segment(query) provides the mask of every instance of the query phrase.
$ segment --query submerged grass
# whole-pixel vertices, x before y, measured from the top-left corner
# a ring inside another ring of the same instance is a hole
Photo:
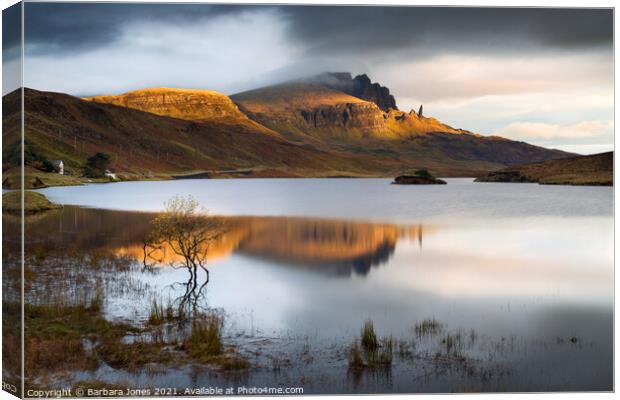
[[[119,337],[132,328],[125,324],[115,324],[105,320],[101,314],[103,293],[97,293],[89,303],[83,303],[75,305],[69,305],[59,302],[51,304],[39,305],[26,304],[24,308],[25,314],[25,368],[30,377],[63,370],[91,370],[96,368],[99,363],[97,357],[85,348],[83,342],[83,338],[115,338]]]
[[[376,334],[374,329],[374,325],[372,320],[366,320],[362,328],[361,335],[361,344],[363,348],[366,352],[375,352],[378,346],[378,342]]]
[[[166,317],[164,308],[163,304],[159,303],[156,299],[152,299],[151,306],[149,316],[148,323],[152,325],[161,325],[166,321]]]
[[[222,332],[224,321],[223,315],[214,312],[195,318],[192,322],[191,332],[189,336],[184,342],[183,346],[190,356],[195,359],[208,362],[212,357],[222,355],[224,348],[222,338]]]
[[[151,301],[149,313],[148,324],[154,326],[158,326],[165,323],[176,322],[182,322],[186,321],[187,315],[183,305],[179,305],[176,309],[176,315],[175,312],[175,308],[172,301],[168,300],[169,301],[165,304],[155,298]]]
[[[393,338],[390,336],[383,338],[378,338],[374,328],[374,323],[370,320],[364,321],[359,340],[355,338],[351,346],[349,357],[349,368],[358,370],[380,368],[391,368],[393,359],[394,343]]]
[[[235,349],[230,347],[226,350],[223,342],[222,335],[224,324],[224,317],[221,312],[211,311],[207,313],[195,316],[191,323],[191,331],[188,336],[183,342],[181,347],[191,359],[198,362],[217,366],[224,371],[239,371],[248,369],[250,365],[249,361],[237,353]]]
[[[96,348],[96,354],[103,359],[110,367],[132,371],[136,371],[151,363],[164,364],[174,361],[173,355],[169,352],[164,350],[164,344],[157,342],[138,341],[128,344],[124,343],[116,338],[105,338]]]
[[[420,322],[415,324],[414,328],[415,334],[418,339],[429,336],[432,337],[436,336],[442,333],[443,329],[442,324],[438,322],[435,318],[427,318]]]

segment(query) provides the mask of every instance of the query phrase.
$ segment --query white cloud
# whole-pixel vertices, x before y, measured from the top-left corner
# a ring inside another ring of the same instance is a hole
[[[42,56],[26,55],[24,80],[27,86],[42,90],[59,91],[76,95],[111,94],[146,87],[161,86],[203,88],[225,92],[233,92],[256,77],[294,61],[299,52],[285,40],[286,25],[273,12],[265,11],[230,16],[224,15],[210,20],[181,25],[166,25],[148,22],[124,26],[121,38],[114,44],[88,52],[67,56],[46,55]]]
[[[585,52],[576,54],[564,54],[513,56],[479,56],[447,55],[405,63],[401,62],[388,65],[375,65],[379,79],[395,89],[396,95],[404,97],[416,97],[426,102],[439,100],[456,102],[485,96],[530,93],[544,93],[597,86],[611,88],[613,80],[613,60],[607,53]]]
[[[596,154],[615,150],[614,149],[614,145],[611,143],[607,144],[573,144],[559,145],[554,147],[554,148],[568,152],[576,153],[585,155]]]
[[[21,70],[22,68],[21,57],[19,58],[13,59],[6,61],[3,60],[2,71],[2,96],[13,91],[21,86],[21,77],[22,79]]]
[[[564,125],[534,122],[514,122],[493,133],[496,135],[517,140],[538,140],[567,139],[573,139],[590,138],[608,134],[613,128],[613,121],[598,121],[585,121],[570,125]]]

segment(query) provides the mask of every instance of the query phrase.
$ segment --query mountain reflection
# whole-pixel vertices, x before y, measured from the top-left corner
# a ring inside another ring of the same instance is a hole
[[[418,231],[414,228],[409,229],[393,225],[301,218],[262,218],[253,220],[249,225],[249,232],[238,245],[238,252],[245,255],[256,257],[283,264],[310,267],[317,271],[337,275],[348,275],[352,273],[366,275],[371,269],[384,263],[393,255],[398,239],[407,236],[416,236]]]
[[[227,257],[234,252],[249,257],[258,258],[284,265],[308,268],[318,272],[336,276],[347,276],[351,274],[366,275],[372,268],[385,264],[393,254],[398,240],[407,239],[422,244],[422,227],[322,219],[275,217],[220,217],[225,227],[225,233],[209,247],[209,262]],[[26,252],[44,251],[53,253],[74,254],[97,252],[128,256],[140,262],[143,257],[143,242],[151,228],[151,222],[155,214],[147,213],[91,209],[67,206],[60,210],[49,212],[26,220]],[[19,220],[3,214],[4,229],[17,229]],[[173,252],[166,251],[162,263],[177,261]]]

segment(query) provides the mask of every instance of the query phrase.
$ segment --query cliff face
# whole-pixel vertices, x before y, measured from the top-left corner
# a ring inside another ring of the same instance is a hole
[[[456,134],[467,133],[461,130],[454,129],[432,118],[421,118],[413,111],[408,113],[397,110],[388,89],[372,83],[365,75],[352,79],[349,73],[329,73],[313,77],[303,82],[295,82],[268,87],[241,93],[231,96],[243,112],[256,121],[288,137],[303,139],[310,137],[328,141],[362,140],[370,138],[379,139],[399,139],[432,132],[440,132]],[[364,99],[348,94],[356,91],[365,91],[367,97],[376,95],[378,100],[374,101]],[[384,107],[390,104],[387,111],[383,111],[377,102],[383,102]]]
[[[241,110],[254,120],[288,137],[297,136],[339,140],[379,136],[388,132],[383,113],[376,104],[360,99],[318,83],[308,83],[296,82],[288,84],[278,85],[241,93],[231,96],[234,101],[238,104]]]
[[[332,129],[336,128],[341,129],[358,130],[366,135],[370,135],[386,131],[382,113],[378,111],[376,105],[369,103],[342,103],[331,106],[327,106],[311,109],[300,109],[298,115],[302,117],[296,121],[302,129]]]
[[[84,98],[84,100],[121,106],[163,116],[196,121],[246,120],[247,118],[230,99],[228,96],[217,92],[205,90],[161,88],[150,88],[113,96],[100,96]]]

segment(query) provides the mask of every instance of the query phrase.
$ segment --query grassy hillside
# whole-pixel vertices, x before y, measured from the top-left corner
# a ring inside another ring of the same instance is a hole
[[[486,176],[479,178],[478,181],[485,182],[537,182],[543,184],[591,185],[613,185],[613,152],[608,152],[594,155],[565,158],[558,160],[552,160],[540,163],[529,164],[511,167],[490,173]]]
[[[87,101],[67,95],[25,89],[25,141],[39,153],[50,159],[62,159],[69,173],[78,174],[87,157],[99,151],[110,153],[113,171],[148,176],[206,170],[233,170],[243,168],[283,170],[292,171],[298,174],[321,174],[346,173],[365,174],[381,168],[371,162],[364,163],[350,156],[324,152],[311,147],[292,144],[266,129],[258,126],[255,122],[243,123],[236,121],[206,121],[198,122],[166,117],[118,106]],[[15,92],[4,97],[5,128],[3,134],[5,156],[14,151],[19,142],[19,93]]]
[[[63,160],[72,184],[80,182],[79,176],[87,158],[100,151],[110,155],[112,170],[123,179],[159,179],[173,176],[204,173],[213,177],[395,176],[412,169],[427,169],[437,176],[478,176],[505,166],[562,157],[569,154],[495,137],[485,137],[449,127],[436,120],[396,110],[382,111],[374,103],[314,84],[278,85],[236,96],[248,105],[256,98],[253,108],[260,111],[261,118],[251,112],[248,119],[243,103],[238,109],[226,96],[214,92],[176,89],[150,89],[117,96],[105,96],[85,100],[64,94],[25,89],[25,139],[27,151],[38,159]],[[3,152],[5,173],[19,163],[19,135],[20,101],[18,91],[4,96]],[[33,187],[58,184],[51,174],[42,177],[34,170],[30,173]],[[305,113],[298,112],[298,107],[318,107]]]

